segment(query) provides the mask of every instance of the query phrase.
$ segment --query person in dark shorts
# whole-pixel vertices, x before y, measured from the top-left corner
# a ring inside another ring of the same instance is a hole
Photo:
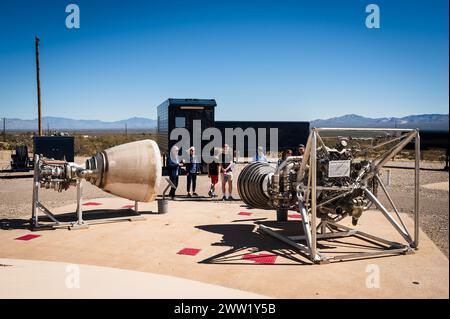
[[[304,144],[300,144],[297,151],[297,156],[303,156],[305,151],[305,146]]]
[[[209,163],[208,166],[208,176],[210,179],[210,189],[208,193],[208,195],[212,198],[218,197],[216,196],[215,189],[217,182],[218,184],[219,176],[219,167],[218,158],[214,158],[213,162]]]

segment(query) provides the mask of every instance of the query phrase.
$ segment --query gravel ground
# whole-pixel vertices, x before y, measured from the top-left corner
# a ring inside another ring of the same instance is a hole
[[[428,235],[447,257],[449,256],[449,194],[448,189],[434,189],[423,186],[443,182],[449,183],[449,172],[440,170],[435,171],[430,169],[440,169],[444,166],[439,163],[425,163],[420,165],[425,169],[420,171],[420,226],[424,232]],[[387,188],[399,211],[407,213],[413,216],[414,202],[414,170],[410,169],[398,169],[390,168],[391,172],[391,184]],[[414,165],[410,162],[396,162],[389,164],[393,166],[411,167]],[[379,194],[382,201],[389,209],[389,205],[386,198],[382,194],[382,190],[379,188]],[[387,174],[384,168],[382,179],[386,182]]]
[[[425,169],[420,172],[421,191],[420,196],[420,226],[448,258],[449,252],[449,219],[449,193],[447,189],[431,189],[422,185],[444,182],[449,182],[449,172],[431,169],[442,169],[443,164],[427,162],[420,165]],[[20,175],[24,177],[16,178],[7,177],[11,174],[0,173],[0,229],[3,219],[29,219],[31,212],[32,186],[32,178],[22,173],[13,175]],[[389,168],[391,172],[391,185],[387,187],[399,210],[412,215],[414,204],[413,196],[414,192],[414,170],[408,169]],[[60,193],[45,189],[41,193],[41,199],[49,208],[74,203],[76,198],[76,191],[74,187],[67,191]],[[87,199],[112,196],[86,182],[84,188],[83,198]],[[208,188],[209,182],[206,176],[201,176],[198,180],[198,191],[199,195],[205,195]],[[392,166],[413,167],[413,162],[396,162],[388,164]],[[379,189],[380,200],[390,209],[387,200]],[[0,159],[0,167],[9,164],[5,159]],[[385,168],[382,173],[382,178],[386,182],[387,173]],[[77,158],[76,162],[80,163],[84,162],[84,158]],[[184,177],[181,178],[180,185],[185,185]],[[233,197],[238,198],[237,193],[235,189]],[[165,183],[161,185],[160,194],[164,187]],[[179,193],[184,194],[182,190],[182,186]]]

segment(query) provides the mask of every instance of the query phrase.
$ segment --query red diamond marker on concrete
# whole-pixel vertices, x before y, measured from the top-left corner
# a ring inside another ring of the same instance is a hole
[[[251,216],[253,214],[249,212],[239,212],[238,215],[249,216]]]
[[[187,255],[194,256],[200,252],[201,251],[200,249],[190,248],[184,248],[177,253],[178,254],[183,255]]]
[[[255,261],[255,263],[266,264],[274,264],[276,260],[277,256],[276,255],[272,255],[266,254],[268,255],[260,255]]]
[[[42,236],[40,235],[29,234],[15,238],[15,240],[21,240],[26,241],[31,240],[35,238]]]
[[[272,254],[266,254],[263,253],[259,254],[246,254],[241,258],[245,260],[250,260],[256,263],[265,264],[274,264],[276,260],[277,256]]]
[[[87,206],[95,206],[102,205],[102,203],[96,202],[87,202],[82,205]]]

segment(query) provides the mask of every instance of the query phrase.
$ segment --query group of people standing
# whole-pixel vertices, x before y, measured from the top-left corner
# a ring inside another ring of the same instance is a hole
[[[278,161],[278,165],[279,165],[287,158],[291,156],[293,156],[293,152],[291,149],[287,149],[283,151],[281,157]],[[302,144],[300,144],[297,150],[296,156],[303,156],[305,151],[305,146]]]
[[[167,167],[169,171],[169,176],[171,181],[175,187],[172,187],[169,193],[170,198],[175,199],[175,193],[178,186],[180,171],[184,167],[187,178],[187,198],[199,196],[196,192],[197,182],[197,175],[201,174],[200,158],[196,156],[196,151],[194,146],[190,147],[187,151],[189,155],[187,161],[183,160],[179,153],[179,146],[173,146],[170,155],[167,160]],[[233,159],[234,155],[230,150],[228,144],[224,144],[222,148],[222,152],[214,157],[212,162],[208,164],[208,176],[210,179],[210,188],[207,194],[212,198],[217,198],[216,185],[218,184],[220,175],[222,190],[222,200],[233,200],[232,194],[233,188],[233,173],[235,166]],[[252,162],[268,162],[267,158],[262,147],[260,145],[254,158],[253,156]],[[293,155],[292,150],[284,150],[278,163],[279,164],[288,157]],[[297,156],[303,156],[305,149],[304,145],[300,144],[297,151]]]
[[[197,175],[201,174],[200,160],[195,153],[195,147],[191,147],[188,149],[189,155],[188,160],[184,161],[178,154],[180,149],[176,146],[172,146],[170,155],[167,160],[167,167],[169,171],[169,178],[175,187],[172,187],[169,193],[170,198],[175,199],[175,193],[178,186],[180,171],[184,166],[187,178],[187,197],[198,196],[196,192],[197,180]],[[228,145],[224,143],[221,154],[214,157],[212,162],[208,164],[208,176],[210,179],[210,188],[208,195],[212,198],[217,198],[216,187],[219,181],[219,175],[221,178],[223,195],[222,200],[233,200],[232,193],[233,169],[234,171],[235,164],[233,160],[233,154],[231,153]],[[191,185],[192,187],[192,195],[191,192]]]

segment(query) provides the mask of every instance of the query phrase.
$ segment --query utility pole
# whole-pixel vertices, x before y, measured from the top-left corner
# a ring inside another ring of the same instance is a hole
[[[42,121],[41,106],[41,102],[40,81],[40,74],[39,53],[39,39],[36,35],[35,40],[36,61],[36,69],[37,89],[38,109],[38,136],[42,136]]]
[[[125,135],[127,138],[127,123],[125,123]]]

